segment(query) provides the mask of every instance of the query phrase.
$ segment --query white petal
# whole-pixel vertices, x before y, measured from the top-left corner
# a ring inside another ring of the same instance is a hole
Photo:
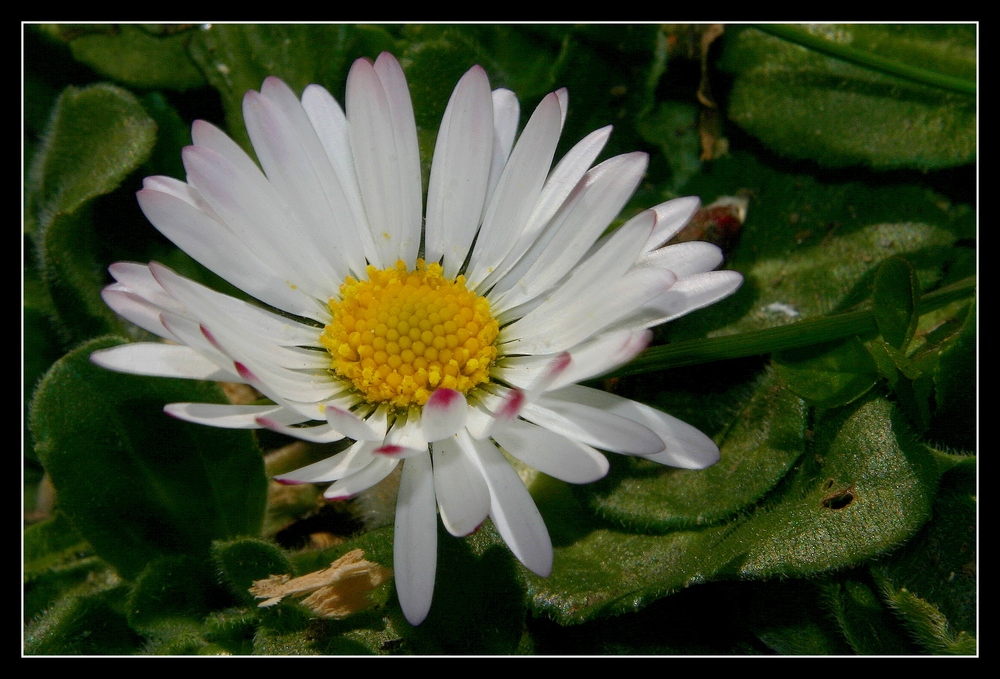
[[[493,439],[509,453],[529,466],[553,477],[569,483],[579,484],[592,482],[604,477],[608,473],[609,466],[606,458],[592,447],[560,435],[548,429],[520,420],[515,420],[508,426],[494,433]]]
[[[452,436],[465,425],[468,411],[468,406],[464,394],[451,389],[439,388],[433,392],[423,408],[422,417],[422,429],[427,441],[432,442]]]
[[[574,189],[572,194],[545,232],[538,238],[529,233],[511,251],[507,259],[490,274],[486,281],[497,281],[497,290],[503,292],[524,280],[522,293],[514,303],[519,303],[548,289],[574,268],[621,210],[634,191],[646,168],[648,157],[645,153],[632,153],[612,158],[590,170]],[[624,263],[623,272],[635,260],[632,256]],[[648,225],[644,238],[652,227],[652,216]],[[637,255],[642,242],[634,244]],[[513,304],[506,302],[502,308],[507,308]],[[522,258],[515,263],[513,258]]]
[[[180,313],[186,313],[183,305],[166,292],[155,278],[147,265],[130,262],[116,262],[107,268],[118,283],[108,287],[114,289],[121,289],[139,296],[160,308]]]
[[[586,293],[577,292],[569,299],[554,295],[523,318],[502,329],[499,338],[503,350],[509,353],[542,354],[564,351],[602,332],[605,328],[634,327],[639,323],[626,323],[623,319],[631,320],[647,302],[669,290],[677,279],[672,272],[659,269],[641,269],[628,273],[614,284],[601,290],[588,287]]]
[[[318,300],[327,299],[330,293],[329,283],[323,272],[323,263],[310,244],[309,231],[296,212],[260,171],[250,174],[242,173],[224,158],[208,148],[200,147],[186,147],[182,154],[189,181],[205,199],[222,221],[259,259],[263,260],[286,285],[295,287]]]
[[[173,195],[143,188],[137,195],[140,206],[149,221],[165,236],[207,268],[255,298],[285,311],[302,316],[317,318],[317,301],[306,295],[299,289],[288,284],[287,280],[280,276],[239,237],[215,219]]]
[[[154,343],[134,343],[93,352],[90,357],[92,362],[104,368],[118,372],[149,376],[219,381],[242,381],[234,373],[224,370],[187,346]]]
[[[476,65],[459,81],[446,109],[437,138],[429,180],[425,230],[425,260],[433,262],[443,259],[444,275],[454,279],[465,260],[479,226],[486,196],[493,146],[493,108],[488,79],[484,70]]]
[[[548,172],[559,136],[561,115],[557,96],[550,94],[542,100],[523,131],[504,169],[499,182],[487,208],[466,276],[473,290],[500,265],[521,234],[529,218]]]
[[[672,245],[643,254],[636,262],[635,267],[655,267],[671,270],[681,279],[699,273],[711,271],[723,262],[723,252],[718,246],[706,242],[696,241],[690,241]]]
[[[612,126],[607,126],[591,133],[575,145],[557,164],[546,181],[525,231],[530,234],[539,230],[552,218],[574,188],[590,168],[594,161],[603,149],[612,131]]]
[[[150,269],[159,282],[201,322],[201,331],[216,348],[235,362],[241,363],[262,381],[264,386],[261,390],[273,400],[325,401],[339,389],[339,383],[325,370],[302,371],[286,368],[274,357],[282,355],[282,348],[255,336],[241,322],[246,323],[250,315],[239,313],[227,313],[231,299],[185,278],[160,265],[153,264]],[[196,341],[193,337],[184,341],[190,343]]]
[[[602,335],[576,347],[567,353],[570,359],[567,365],[544,386],[545,392],[597,377],[627,363],[647,347],[652,339],[652,332],[647,329],[626,329]],[[539,375],[550,368],[552,359],[550,355],[512,357],[494,370],[497,376],[513,386],[534,391],[531,385],[539,385]]]
[[[657,214],[657,226],[642,249],[647,252],[661,246],[680,231],[690,220],[700,207],[701,202],[699,198],[694,196],[679,198],[659,204],[653,208]]]
[[[490,389],[496,393],[480,395],[480,405],[491,414],[488,420],[478,414],[471,427],[466,427],[474,439],[480,440],[491,436],[496,430],[505,426],[519,416],[521,410],[528,401],[527,393],[523,389],[513,388],[508,388],[498,384],[493,384]]]
[[[306,466],[274,477],[278,481],[286,484],[315,483],[333,482],[360,471],[373,461],[373,451],[378,447],[377,443],[369,442],[357,442],[347,449],[332,456]]]
[[[288,426],[276,420],[265,417],[258,417],[257,421],[260,426],[285,435],[315,444],[324,444],[339,441],[345,438],[344,434],[325,424],[321,425],[301,427]]]
[[[427,617],[432,601],[436,571],[437,528],[433,474],[429,454],[408,459],[404,462],[397,499],[394,532],[394,573],[398,598],[407,621],[414,626],[419,624]]]
[[[240,405],[193,403],[171,403],[164,406],[164,412],[178,419],[198,424],[225,428],[248,429],[256,429],[262,426],[255,418],[264,417],[288,425],[301,423],[307,419],[297,412],[288,410],[278,405]]]
[[[416,130],[408,90],[400,67],[393,57],[383,52],[374,65],[360,59],[354,62],[348,77],[346,101],[351,141],[360,188],[374,241],[383,265],[390,265],[401,257],[409,266],[414,266],[420,242],[421,217],[420,210],[421,196],[419,154],[416,139]]]
[[[660,453],[644,457],[662,464],[689,469],[700,469],[710,466],[719,460],[719,450],[712,440],[698,429],[676,418],[649,406],[605,392],[576,385],[548,394],[560,399],[577,402],[624,417],[655,432],[665,445],[665,449]]]
[[[491,502],[490,516],[496,528],[515,556],[528,568],[542,577],[547,577],[551,572],[553,553],[549,534],[534,502],[518,475],[496,447],[488,441],[472,441],[475,462],[490,492]]]
[[[103,288],[101,295],[106,304],[116,313],[141,328],[166,339],[173,341],[179,340],[169,332],[161,322],[161,315],[162,309],[138,295],[127,291],[114,285]]]
[[[192,126],[192,139],[193,145],[208,148],[222,156],[240,171],[248,174],[259,173],[259,169],[255,163],[238,144],[219,128],[204,120],[195,120]]]
[[[325,410],[325,415],[330,426],[356,441],[379,441],[383,439],[386,431],[378,431],[370,424],[352,411],[333,405],[328,405]]]
[[[258,158],[270,183],[282,196],[302,227],[297,234],[300,247],[310,250],[317,268],[313,274],[318,283],[325,283],[329,290],[336,290],[347,273],[346,257],[342,250],[342,242],[330,232],[351,231],[351,224],[338,219],[344,202],[342,192],[329,197],[328,190],[335,190],[335,185],[324,179],[334,175],[313,128],[294,93],[279,79],[271,77],[264,81],[261,94],[251,91],[246,93],[243,104],[244,120]]]
[[[523,418],[562,435],[603,450],[640,455],[650,455],[664,451],[664,443],[658,435],[648,427],[622,416],[606,410],[574,401],[565,388],[542,396],[534,403],[525,404],[521,412]]]
[[[486,519],[490,510],[490,496],[489,491],[478,469],[470,456],[474,455],[473,445],[468,439],[468,433],[434,442],[433,456],[434,485],[442,523],[451,535],[461,537],[473,533]],[[464,440],[465,446],[461,445],[460,440]]]
[[[417,450],[427,450],[427,440],[421,425],[420,410],[412,406],[407,415],[404,423],[398,414],[392,428],[387,434],[387,443]]]
[[[500,88],[492,92],[493,115],[494,125],[492,160],[489,178],[488,192],[484,206],[484,214],[486,208],[490,203],[501,175],[511,153],[520,119],[520,107],[516,96],[511,90]]]
[[[428,452],[428,443],[422,430],[419,410],[414,406],[405,414],[398,414],[391,428],[386,435],[382,446],[372,453],[402,460]],[[387,416],[388,410],[377,411],[374,417],[381,418],[383,411]]]
[[[609,329],[624,327],[652,327],[678,318],[698,309],[708,306],[734,293],[742,285],[743,277],[737,272],[725,270],[694,274],[678,281],[671,287],[613,325]]]
[[[474,439],[481,440],[489,436],[494,425],[494,415],[481,405],[477,405],[469,408],[466,425],[466,430]]]
[[[336,481],[324,492],[324,496],[327,500],[334,501],[345,500],[377,484],[389,475],[400,462],[387,456],[372,456],[373,460],[360,470]]]
[[[378,261],[377,253],[365,212],[356,174],[348,124],[343,110],[327,90],[317,85],[309,85],[303,93],[302,104],[316,132],[333,170],[333,176],[328,178],[331,183],[329,194],[332,205],[338,208],[334,210],[338,217],[350,223],[343,231],[330,229],[331,235],[343,239],[345,255],[355,277],[361,277],[365,274],[366,258],[374,263]],[[343,195],[343,200],[338,200],[337,195]]]
[[[603,335],[588,343],[574,348],[571,352],[571,362],[567,370],[561,374],[549,385],[548,391],[568,385],[597,377],[627,363],[646,348],[652,339],[652,332],[646,329],[620,331]]]

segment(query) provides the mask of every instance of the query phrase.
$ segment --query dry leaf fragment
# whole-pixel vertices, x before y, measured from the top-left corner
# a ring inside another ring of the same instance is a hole
[[[391,577],[392,571],[378,564],[364,560],[364,550],[355,549],[331,563],[330,567],[295,578],[287,574],[273,575],[266,579],[255,581],[249,591],[257,598],[266,599],[257,606],[266,607],[275,605],[286,596],[310,595],[301,602],[321,617],[339,619],[369,607],[371,603],[366,594]]]

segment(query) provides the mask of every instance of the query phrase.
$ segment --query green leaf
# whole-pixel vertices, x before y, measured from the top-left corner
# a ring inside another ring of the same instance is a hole
[[[976,305],[972,304],[957,333],[939,348],[936,368],[933,373],[935,409],[930,433],[940,440],[953,441],[952,445],[968,451],[976,450],[977,418],[977,387],[979,383],[977,369],[977,322]]]
[[[551,32],[540,31],[537,26],[519,25],[432,24],[428,25],[405,25],[402,34],[407,43],[403,62],[412,88],[415,80],[414,103],[419,125],[437,130],[444,107],[436,103],[437,119],[425,115],[423,122],[418,118],[423,115],[417,102],[428,95],[438,99],[449,96],[457,80],[455,70],[459,77],[474,64],[481,64],[489,74],[492,87],[505,87],[514,91],[524,101],[540,98],[557,87],[553,71],[560,62],[560,51],[571,28],[563,26],[557,27]],[[452,72],[452,79],[449,83],[443,78],[447,72]],[[425,85],[421,82],[425,74],[432,76]]]
[[[845,637],[856,653],[866,655],[914,655],[917,650],[907,637],[905,632],[870,584],[852,577],[848,577],[839,582],[829,582],[822,585],[827,605]]]
[[[66,87],[55,106],[41,147],[37,152],[28,177],[26,201],[36,229],[44,231],[58,215],[75,213],[94,198],[112,191],[148,157],[155,140],[156,126],[132,94],[119,88],[103,84],[82,88]]]
[[[118,328],[118,322],[99,296],[105,275],[97,257],[100,240],[91,221],[90,207],[96,198],[112,191],[148,158],[155,140],[156,126],[132,94],[110,85],[95,85],[82,89],[66,88],[55,105],[43,142],[34,157],[26,185],[26,230],[33,235],[44,281],[62,329],[74,340],[82,340]]]
[[[212,540],[259,533],[267,490],[261,456],[249,432],[203,427],[173,420],[161,411],[166,402],[222,402],[221,390],[214,384],[117,374],[98,367],[89,361],[91,352],[124,343],[120,339],[104,338],[82,345],[55,364],[38,389],[31,411],[31,424],[40,457],[59,495],[60,505],[83,537],[126,578],[134,578],[149,562],[162,555],[189,555],[207,558]]]
[[[904,256],[914,265],[923,290],[932,290],[941,283],[945,271],[964,248],[956,245],[958,225],[965,211],[946,207],[938,196],[917,185],[895,184],[887,185],[823,175],[783,172],[746,153],[737,153],[714,162],[711,173],[700,173],[682,189],[686,194],[701,195],[707,200],[724,192],[731,195],[747,190],[755,197],[749,207],[739,246],[727,255],[727,266],[744,274],[744,285],[731,297],[711,307],[672,322],[663,330],[671,342],[715,335],[732,335],[850,310],[870,299],[874,275],[882,260],[892,256]]]
[[[94,557],[90,546],[78,535],[63,512],[58,511],[50,518],[27,527],[23,534],[24,555],[24,602],[23,614],[26,621],[35,618],[63,598],[93,591],[98,584],[118,579],[106,562]]]
[[[290,561],[280,549],[271,543],[253,538],[238,538],[230,541],[218,541],[213,544],[212,552],[215,563],[234,596],[245,604],[256,604],[257,600],[248,591],[255,580],[265,579],[272,575],[292,573],[292,567]]]
[[[975,636],[962,630],[956,635],[951,631],[947,620],[936,607],[903,588],[904,589],[887,591],[886,595],[892,607],[904,620],[908,628],[929,652],[936,654],[967,655],[976,655],[977,647]]]
[[[187,47],[193,33],[202,29],[192,25],[158,26],[147,26],[132,24],[115,24],[85,28],[82,34],[69,36],[69,43],[74,57],[103,75],[133,87],[173,89],[182,90],[205,85],[205,79],[188,54]],[[76,27],[63,25],[60,30],[65,33]]]
[[[847,412],[834,411],[816,426],[814,452],[748,517],[722,525],[658,535],[633,534],[595,522],[581,522],[574,534],[557,541],[552,575],[546,579],[525,575],[534,612],[548,614],[563,624],[574,624],[598,616],[634,611],[661,597],[700,582],[714,579],[812,575],[856,564],[887,551],[913,535],[928,518],[939,471],[929,452],[914,440],[909,429],[884,398],[870,398]],[[554,509],[542,507],[547,524]],[[560,511],[574,513],[573,508],[564,506]]]
[[[975,652],[977,616],[977,529],[977,508],[974,458],[964,458],[966,464],[957,466],[945,474],[933,510],[933,518],[915,538],[899,551],[873,568],[873,576],[881,591],[904,625],[928,653],[966,654]]]
[[[796,158],[807,158],[832,167],[864,164],[878,169],[901,168],[936,169],[972,163],[976,152],[976,101],[973,97],[904,79],[828,56],[747,27],[728,36],[722,65],[736,75],[729,99],[729,116],[777,152]],[[802,27],[809,32],[830,41],[936,71],[974,81],[976,65],[976,29],[974,25],[823,25]]]
[[[23,537],[24,541],[23,548],[24,572],[26,576],[42,572],[61,562],[73,559],[77,555],[89,551],[86,543],[73,528],[63,513],[57,511],[50,519],[26,527]]]
[[[812,405],[829,408],[848,404],[859,398],[875,385],[879,375],[876,365],[860,340],[854,337],[835,342],[779,352],[773,358],[776,373],[789,388]]]
[[[930,375],[924,371],[901,351],[881,340],[871,342],[869,349],[871,355],[878,367],[878,371],[887,381],[901,408],[920,432],[925,431],[930,423],[930,400],[933,388]]]
[[[726,538],[730,550],[742,544],[747,554],[736,571],[743,576],[804,575],[853,564],[880,554],[912,536],[929,517],[938,477],[938,469],[928,450],[916,441],[908,425],[885,398],[870,397],[851,408],[825,412],[814,427],[814,446],[805,463],[781,490],[780,498],[757,511],[751,520],[737,527]]]
[[[919,318],[916,309],[920,294],[919,282],[912,266],[902,257],[892,257],[884,261],[876,273],[874,282],[873,301],[876,322],[881,333],[886,342],[897,349],[905,351],[916,330]]]
[[[698,133],[698,109],[692,104],[684,102],[661,102],[650,114],[639,121],[638,129],[644,140],[657,145],[670,168],[670,186],[675,196],[678,188],[701,170],[701,151]]]
[[[144,635],[166,639],[200,636],[202,620],[213,608],[213,594],[218,603],[222,601],[212,577],[211,567],[207,561],[184,555],[169,555],[158,557],[149,562],[136,579],[127,599],[127,616],[130,626]]]
[[[801,400],[780,385],[769,371],[732,403],[717,405],[730,415],[720,444],[721,461],[705,470],[684,470],[666,467],[640,458],[611,455],[612,471],[605,480],[579,488],[579,493],[599,515],[635,531],[659,531],[710,524],[735,515],[756,502],[784,476],[805,449],[806,409]],[[679,412],[668,402],[659,404],[668,412]]]
[[[141,644],[141,638],[128,626],[124,613],[124,601],[127,591],[125,585],[117,585],[91,594],[68,597],[60,601],[26,629],[24,650],[27,655],[104,655],[129,654],[137,652]]]

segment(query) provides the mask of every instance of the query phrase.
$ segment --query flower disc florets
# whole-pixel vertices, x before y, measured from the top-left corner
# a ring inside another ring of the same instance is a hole
[[[380,270],[371,265],[367,267],[368,280],[360,281],[348,276],[340,291],[340,297],[329,301],[334,320],[324,328],[320,341],[331,352],[333,373],[351,382],[369,403],[387,403],[403,408],[413,405],[424,405],[435,388],[446,388],[465,393],[487,380],[498,352],[494,345],[500,326],[491,315],[488,300],[467,290],[463,275],[452,280],[444,277],[441,265],[435,263],[427,265],[421,258],[412,272],[401,259],[394,267]]]

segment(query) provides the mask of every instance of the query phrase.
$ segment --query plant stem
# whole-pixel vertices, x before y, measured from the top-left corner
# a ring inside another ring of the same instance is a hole
[[[873,310],[867,309],[800,321],[796,323],[742,334],[686,341],[650,348],[627,365],[609,374],[608,377],[619,377],[727,359],[766,354],[782,350],[812,345],[852,336],[870,334],[877,331]],[[976,277],[972,276],[922,296],[918,304],[918,313],[922,315],[955,301],[970,297],[975,294]]]
[[[922,84],[966,95],[976,96],[976,83],[965,79],[914,66],[867,51],[828,40],[812,33],[798,26],[783,24],[755,24],[754,27],[771,35],[832,57]]]

